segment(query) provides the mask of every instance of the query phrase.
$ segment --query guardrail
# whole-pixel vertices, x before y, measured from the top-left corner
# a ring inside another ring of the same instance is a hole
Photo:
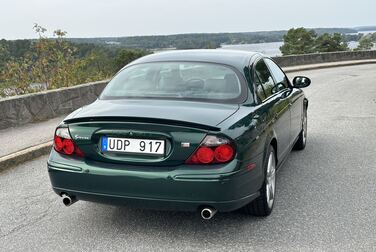
[[[109,81],[99,81],[75,86],[42,92],[0,99],[0,129],[23,125],[27,123],[45,120],[69,113],[80,107],[92,103],[98,96]],[[275,57],[273,58],[283,67],[287,67],[301,65],[325,63],[332,62],[357,60],[376,59],[376,51],[360,51],[356,52],[339,52],[314,54],[298,55]]]

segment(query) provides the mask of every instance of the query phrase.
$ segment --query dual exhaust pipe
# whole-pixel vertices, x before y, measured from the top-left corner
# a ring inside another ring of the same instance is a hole
[[[69,206],[76,202],[78,200],[73,196],[71,196],[65,193],[64,193],[60,196],[62,196],[62,201],[64,205],[68,207]]]
[[[204,207],[206,208],[202,208],[200,212],[201,218],[205,220],[209,220],[212,219],[217,212],[217,210],[213,208],[209,207]],[[62,201],[64,205],[68,207],[69,206],[76,202],[78,200],[73,196],[71,196],[65,193],[64,193],[60,196],[62,196]]]
[[[217,212],[217,210],[213,208],[209,207],[204,207],[206,208],[202,208],[202,210],[200,212],[201,218],[205,220],[209,220],[212,219]]]

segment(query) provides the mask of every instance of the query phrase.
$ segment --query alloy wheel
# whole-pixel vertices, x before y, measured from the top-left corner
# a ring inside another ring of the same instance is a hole
[[[266,179],[266,195],[268,207],[271,209],[273,205],[275,196],[275,189],[276,169],[276,164],[274,152],[270,152],[270,154],[268,160],[267,170]]]

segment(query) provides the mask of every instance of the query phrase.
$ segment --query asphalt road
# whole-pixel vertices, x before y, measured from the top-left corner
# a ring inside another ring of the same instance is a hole
[[[277,178],[277,198],[275,208],[271,216],[267,218],[250,217],[240,213],[219,213],[210,221],[202,221],[196,213],[166,212],[139,210],[124,207],[110,206],[84,202],[78,202],[68,208],[63,206],[60,199],[51,190],[46,167],[46,156],[24,164],[0,174],[0,251],[117,251],[121,250],[156,251],[194,251],[198,250],[255,251],[376,251],[376,65],[357,66],[308,71],[300,73],[312,78],[312,86],[305,90],[310,101],[309,112],[309,132],[307,148],[301,152],[292,152]]]

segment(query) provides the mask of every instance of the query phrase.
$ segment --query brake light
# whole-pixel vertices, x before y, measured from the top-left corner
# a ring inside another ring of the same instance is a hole
[[[197,159],[198,162],[206,164],[211,163],[214,159],[214,152],[211,148],[207,147],[200,147],[197,151],[196,153]]]
[[[209,135],[205,137],[199,148],[196,150],[186,162],[188,164],[208,164],[225,163],[230,161],[234,158],[235,154],[235,150],[230,140],[226,138]]]
[[[225,144],[226,145],[221,145],[217,147],[216,146],[215,153],[215,159],[219,162],[226,162],[232,159],[234,152],[233,148],[229,145]]]
[[[84,157],[84,154],[73,141],[70,135],[68,128],[57,128],[55,132],[54,141],[54,149],[58,152],[67,155],[72,155],[74,154],[80,157]]]
[[[64,139],[63,142],[63,146],[64,144],[63,150],[65,154],[70,155],[74,153],[75,147],[73,141],[70,139]]]

